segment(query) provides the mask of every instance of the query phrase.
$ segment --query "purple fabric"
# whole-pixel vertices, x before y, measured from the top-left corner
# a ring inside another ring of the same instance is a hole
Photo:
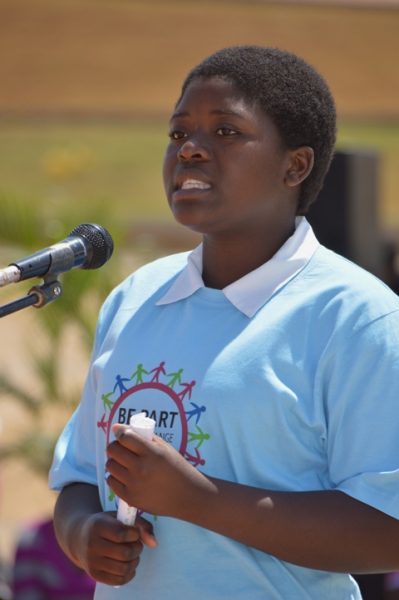
[[[385,575],[385,590],[388,591],[399,590],[399,572],[395,572]]]
[[[63,553],[56,540],[52,520],[34,524],[25,529],[18,544],[15,559],[13,579],[13,600],[20,600],[92,600],[94,592],[94,582],[87,574],[76,567]]]

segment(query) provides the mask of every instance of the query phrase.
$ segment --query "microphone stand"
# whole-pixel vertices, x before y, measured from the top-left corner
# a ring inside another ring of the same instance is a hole
[[[0,318],[4,317],[27,307],[32,306],[36,308],[40,308],[59,297],[62,293],[62,284],[53,276],[56,274],[52,274],[49,279],[45,278],[43,284],[32,287],[29,291],[27,295],[0,307]]]

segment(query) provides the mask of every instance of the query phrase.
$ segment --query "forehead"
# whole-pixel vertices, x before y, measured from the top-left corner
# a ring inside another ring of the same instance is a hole
[[[213,77],[207,78],[199,77],[190,82],[177,104],[172,117],[185,116],[189,116],[193,113],[197,113],[206,111],[223,112],[237,114],[237,116],[259,118],[261,117],[268,118],[255,102],[251,102],[239,88],[235,84],[228,80],[220,77]]]

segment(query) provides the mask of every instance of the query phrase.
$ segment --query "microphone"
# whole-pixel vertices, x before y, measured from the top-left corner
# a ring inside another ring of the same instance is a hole
[[[97,224],[80,224],[62,241],[39,251],[29,256],[10,264],[7,268],[0,269],[0,287],[16,282],[35,277],[54,276],[74,268],[91,269],[99,268],[110,259],[114,247],[111,235],[105,228]]]

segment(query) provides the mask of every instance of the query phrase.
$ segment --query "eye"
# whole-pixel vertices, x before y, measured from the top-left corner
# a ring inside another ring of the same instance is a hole
[[[184,138],[185,136],[186,138],[186,133],[180,130],[173,130],[168,133],[170,140],[179,140]]]
[[[217,128],[216,133],[217,135],[221,136],[230,137],[236,135],[238,135],[238,131],[237,130],[230,127],[224,126],[222,127]]]

